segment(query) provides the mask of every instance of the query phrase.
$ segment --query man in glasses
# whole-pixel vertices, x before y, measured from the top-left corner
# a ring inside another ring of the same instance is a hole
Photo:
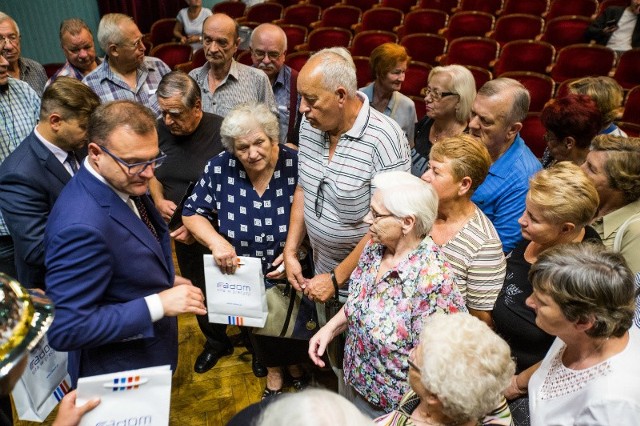
[[[97,36],[100,46],[106,55],[103,63],[82,79],[100,98],[104,102],[121,99],[133,100],[153,110],[157,116],[160,112],[155,93],[162,76],[171,71],[164,62],[157,58],[145,56],[145,46],[143,42],[143,36],[132,18],[123,14],[114,13],[103,15],[98,28]]]
[[[187,280],[175,275],[167,226],[147,195],[149,181],[166,156],[159,150],[154,117],[150,110],[135,102],[123,100],[100,105],[90,117],[88,155],[79,171],[63,190],[52,211],[45,232],[46,291],[56,305],[56,317],[48,334],[51,346],[56,350],[69,351],[69,372],[74,383],[81,377],[132,369],[169,364],[175,370],[178,350],[176,316],[183,313],[206,314],[202,292]]]
[[[297,80],[298,72],[285,64],[285,59],[287,52],[287,40],[285,32],[278,26],[270,23],[265,23],[256,27],[251,34],[250,44],[251,56],[254,67],[263,70],[268,77],[273,91],[278,110],[278,116],[280,127],[280,142],[285,143],[289,142],[298,146],[298,135],[295,124],[300,121],[301,115],[298,111],[299,99],[297,92]]]
[[[42,65],[35,61],[21,56],[21,37],[19,28],[16,22],[7,14],[0,12],[0,43],[3,46],[0,52],[6,59],[9,63],[8,71],[10,76],[18,80],[22,80],[31,86],[40,97],[42,95],[47,79],[46,73]]]
[[[235,21],[226,14],[217,13],[208,17],[203,24],[203,47],[207,62],[204,66],[192,70],[189,75],[195,79],[202,91],[202,110],[225,117],[237,104],[253,102],[265,103],[273,112],[277,113],[273,92],[267,76],[259,70],[236,62],[233,57],[236,52],[241,41],[238,35],[238,27]]]
[[[43,95],[39,122],[33,130],[5,160],[0,166],[0,208],[14,242],[15,258],[18,280],[27,288],[44,288],[44,231],[48,216],[57,198],[64,187],[78,169],[79,152],[86,147],[87,126],[90,115],[100,103],[99,98],[85,85],[79,81],[68,77],[61,77],[46,89]]]
[[[504,252],[509,253],[522,238],[521,230],[518,220],[525,208],[525,200],[529,185],[529,178],[542,168],[540,162],[526,145],[519,134],[529,109],[530,95],[526,88],[516,80],[505,78],[497,78],[486,83],[479,89],[472,106],[469,128],[471,134],[480,139],[486,146],[493,161],[486,179],[476,190],[471,199],[492,222],[501,240]]]
[[[66,63],[54,73],[47,83],[48,85],[60,76],[67,76],[81,80],[103,62],[96,55],[95,46],[92,32],[84,21],[78,18],[70,18],[62,21],[60,27],[60,45],[66,58]]]
[[[38,121],[40,106],[40,96],[25,82],[11,77],[9,71],[10,63],[4,56],[0,54],[0,165],[15,150],[23,139],[31,132]],[[14,244],[2,215],[0,213],[0,272],[5,273],[11,276],[16,276],[14,257]],[[0,37],[0,52],[8,42]]]

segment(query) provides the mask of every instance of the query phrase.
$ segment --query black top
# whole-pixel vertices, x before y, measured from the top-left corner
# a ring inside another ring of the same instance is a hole
[[[214,114],[203,112],[203,116],[196,130],[191,135],[177,136],[171,134],[162,119],[158,120],[157,130],[159,138],[159,148],[168,156],[162,166],[155,170],[155,176],[163,186],[165,198],[178,204],[183,196],[190,182],[198,180],[201,175],[208,160],[220,153],[223,149],[220,137],[220,128],[223,118]]]
[[[530,241],[522,240],[507,257],[507,266],[504,285],[496,301],[492,314],[496,332],[507,341],[516,360],[516,374],[522,371],[543,359],[555,338],[541,330],[535,323],[536,316],[534,311],[525,305],[525,300],[532,294],[533,288],[527,277],[532,265],[524,259],[525,250]],[[601,242],[599,235],[593,228],[586,226],[583,241],[594,241]]]
[[[429,139],[430,130],[434,122],[434,120],[426,116],[415,124],[415,142],[414,149],[412,149],[412,174],[413,174],[419,177],[427,170],[428,166],[429,155],[432,145],[431,141]]]

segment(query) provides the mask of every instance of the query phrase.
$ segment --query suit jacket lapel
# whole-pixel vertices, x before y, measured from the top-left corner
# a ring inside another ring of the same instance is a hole
[[[109,216],[133,234],[140,242],[154,253],[169,275],[173,275],[173,268],[170,263],[171,259],[171,255],[170,244],[163,243],[166,239],[166,225],[163,233],[156,223],[158,232],[161,237],[161,242],[158,242],[146,226],[129,207],[111,188],[99,181],[86,170],[83,165],[78,172],[77,177],[103,208],[108,209]],[[147,210],[155,210],[155,206],[153,208]],[[155,215],[159,215],[158,213],[154,211]]]
[[[71,176],[64,166],[46,146],[38,139],[36,135],[32,132],[28,140],[31,148],[44,167],[57,179],[64,185],[71,179]]]

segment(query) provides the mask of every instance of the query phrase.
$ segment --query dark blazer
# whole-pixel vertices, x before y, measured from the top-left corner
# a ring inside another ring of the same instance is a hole
[[[601,14],[600,14],[588,28],[586,32],[586,38],[590,41],[594,41],[598,44],[602,45],[606,45],[612,35],[603,32],[607,22],[612,20],[619,21],[626,7],[613,6],[608,8]],[[638,19],[634,28],[631,41],[632,48],[636,48],[640,47],[640,19]]]
[[[71,179],[71,175],[49,149],[32,132],[22,142],[0,165],[0,208],[14,242],[15,258],[18,281],[27,288],[44,288],[44,249],[43,240],[45,227],[50,211],[66,183]]]
[[[144,297],[172,288],[175,276],[167,227],[148,196],[141,197],[160,238],[159,243],[144,224],[113,190],[95,177],[83,166],[61,193],[50,215],[45,232],[45,256],[47,293],[56,306],[56,315],[48,334],[50,346],[58,351],[69,351],[69,371],[73,384],[81,377],[167,364],[174,370],[177,362],[177,322],[175,317],[165,317],[153,323]]]

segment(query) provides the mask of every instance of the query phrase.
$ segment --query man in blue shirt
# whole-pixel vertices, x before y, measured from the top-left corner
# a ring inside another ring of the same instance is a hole
[[[516,80],[505,78],[498,78],[484,84],[479,90],[473,104],[471,118],[469,125],[470,133],[484,142],[492,158],[493,162],[486,179],[478,188],[471,198],[493,223],[501,239],[505,253],[509,253],[522,238],[518,220],[525,208],[525,200],[529,185],[529,178],[541,168],[541,164],[519,135],[522,123],[528,112],[530,97],[526,88]]]

